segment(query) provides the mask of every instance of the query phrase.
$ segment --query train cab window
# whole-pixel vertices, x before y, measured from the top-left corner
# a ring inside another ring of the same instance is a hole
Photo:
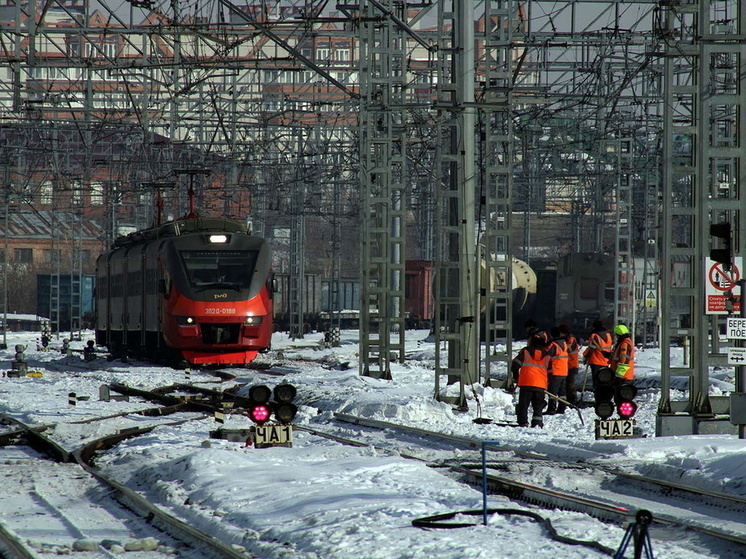
[[[598,296],[598,280],[595,278],[581,278],[579,284],[579,295],[581,299],[596,300]]]
[[[187,275],[191,284],[196,287],[207,287],[213,284],[222,284],[227,283],[242,288],[248,288],[251,284],[258,256],[258,251],[183,251],[181,255]]]

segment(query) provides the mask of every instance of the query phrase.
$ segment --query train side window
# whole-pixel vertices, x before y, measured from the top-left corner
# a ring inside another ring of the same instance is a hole
[[[598,296],[598,280],[595,278],[589,278],[581,278],[579,284],[579,297],[582,299],[596,300]]]

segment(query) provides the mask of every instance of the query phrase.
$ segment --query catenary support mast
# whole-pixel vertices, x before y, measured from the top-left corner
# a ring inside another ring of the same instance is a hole
[[[661,392],[656,429],[658,435],[685,434],[731,431],[733,426],[724,419],[730,399],[709,395],[710,367],[726,365],[721,336],[722,317],[726,314],[736,315],[724,288],[735,285],[734,276],[722,264],[709,259],[710,224],[730,223],[733,231],[735,255],[743,255],[742,249],[744,210],[743,186],[746,182],[746,165],[743,160],[743,147],[746,143],[746,95],[743,72],[746,50],[745,10],[743,1],[695,0],[668,5],[662,9],[660,32],[666,37],[664,159],[662,275],[662,357]],[[677,399],[673,389],[682,384],[676,380],[685,380],[687,399]],[[674,351],[683,344],[683,354]],[[740,260],[731,263],[739,268]]]
[[[479,374],[479,319],[478,296],[479,282],[475,219],[475,200],[476,184],[475,167],[474,26],[474,4],[467,0],[456,0],[452,2],[440,1],[439,6],[440,35],[438,46],[438,80],[436,89],[439,114],[438,147],[439,151],[438,168],[441,185],[438,195],[439,207],[439,237],[441,244],[437,263],[435,296],[436,306],[436,329],[435,398],[453,403],[460,409],[466,409],[466,387],[477,381]],[[441,354],[442,349],[446,350],[447,358],[444,364]]]
[[[513,105],[516,101],[513,95],[514,60],[523,53],[514,49],[514,30],[520,26],[519,4],[511,0],[488,0],[486,4],[484,23],[484,88],[481,109],[481,124],[484,136],[484,161],[483,188],[485,203],[479,222],[484,224],[483,247],[486,272],[480,289],[485,327],[484,384],[491,385],[493,366],[512,385],[510,366],[512,355],[512,325],[513,256],[511,239],[514,153]]]

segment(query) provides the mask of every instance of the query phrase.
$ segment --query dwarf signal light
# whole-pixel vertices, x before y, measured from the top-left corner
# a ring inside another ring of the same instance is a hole
[[[279,423],[286,424],[291,423],[297,412],[297,407],[292,402],[296,395],[297,391],[295,386],[285,383],[275,386],[273,390],[264,385],[258,385],[254,386],[249,389],[248,396],[250,403],[248,410],[248,414],[251,420],[260,425],[262,425],[270,420],[273,413],[275,418]]]
[[[248,397],[250,401],[249,412],[249,416],[251,420],[260,425],[264,424],[270,419],[272,411],[269,401],[271,394],[271,390],[265,385],[256,385],[249,389]]]
[[[634,400],[637,393],[637,388],[631,383],[625,383],[620,385],[617,392],[617,411],[621,419],[629,419],[633,417],[637,411],[638,407]]]
[[[255,404],[262,404],[267,403],[270,399],[272,393],[269,387],[265,385],[257,385],[251,387],[248,393],[248,397],[251,402]]]
[[[260,425],[264,424],[270,419],[272,411],[269,404],[253,404],[249,409],[249,416],[251,420]]]
[[[283,383],[278,385],[274,387],[273,393],[275,401],[280,402],[292,402],[296,396],[297,390],[292,384]]]
[[[615,391],[613,384],[614,377],[614,373],[609,367],[603,367],[598,370],[596,374],[594,390],[595,410],[596,415],[602,419],[607,419],[613,415],[615,408],[613,402]]]
[[[297,394],[296,387],[290,384],[284,383],[276,386],[273,391],[274,399],[274,411],[276,419],[281,423],[286,424],[291,422],[294,418],[297,412],[297,407],[292,402]]]

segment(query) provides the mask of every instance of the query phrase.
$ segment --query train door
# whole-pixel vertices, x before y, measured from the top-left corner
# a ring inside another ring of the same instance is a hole
[[[106,253],[99,256],[96,263],[95,315],[96,319],[96,343],[99,345],[108,345],[110,341],[111,309],[110,308],[110,257],[111,253]]]

